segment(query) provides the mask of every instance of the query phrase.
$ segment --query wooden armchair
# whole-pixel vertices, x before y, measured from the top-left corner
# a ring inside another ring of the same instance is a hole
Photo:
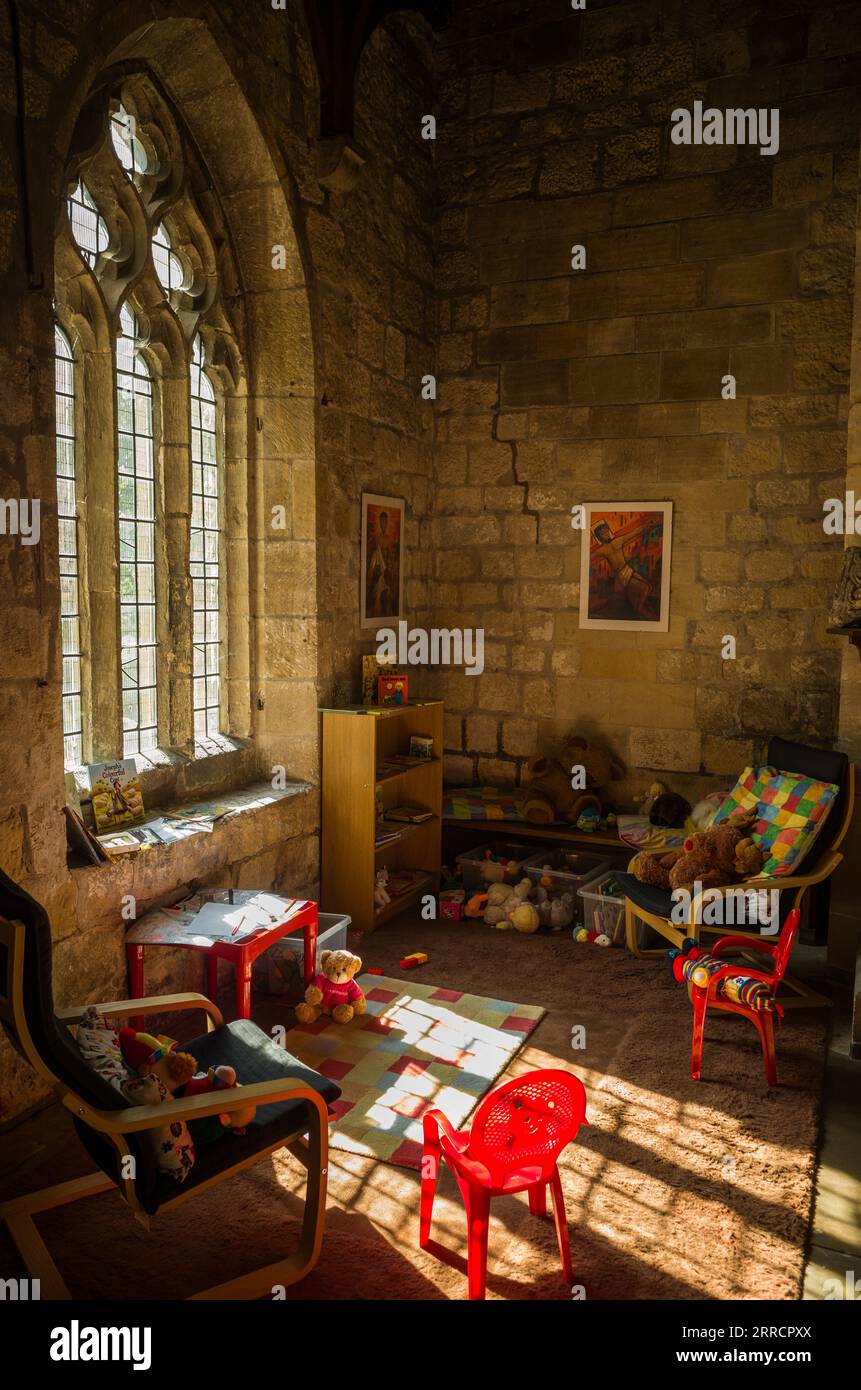
[[[325,1215],[329,1106],[341,1093],[338,1087],[281,1049],[249,1019],[225,1025],[216,1005],[200,994],[182,994],[98,1004],[98,1011],[112,1018],[198,1009],[205,1013],[207,1032],[183,1044],[203,1069],[219,1064],[233,1065],[242,1088],[169,1101],[155,1106],[128,1106],[122,1094],[86,1065],[68,1028],[82,1017],[84,1008],[54,1011],[51,982],[51,929],[44,909],[0,871],[0,1021],[16,1049],[54,1090],[71,1115],[78,1134],[100,1171],[6,1202],[0,1211],[30,1275],[40,1280],[42,1298],[68,1299],[71,1295],[32,1218],[37,1213],[98,1193],[115,1190],[147,1229],[153,1215],[183,1202],[286,1145],[308,1170],[305,1206],[299,1249],[282,1260],[191,1296],[198,1299],[261,1298],[276,1286],[294,1283],[310,1271],[320,1255]],[[258,1106],[256,1117],[243,1133],[198,1147],[195,1164],[182,1184],[158,1170],[150,1146],[139,1143],[142,1132],[176,1120],[197,1119],[246,1106],[251,1101]]]
[[[797,873],[785,876],[751,879],[735,886],[734,891],[752,892],[758,889],[778,889],[780,896],[779,920],[782,925],[793,908],[800,908],[807,890],[817,888],[827,916],[828,881],[843,857],[838,851],[848,829],[854,809],[855,768],[845,754],[815,748],[776,737],[770,741],[765,762],[787,772],[801,773],[836,785],[841,788],[822,829]],[[626,900],[626,941],[629,951],[641,958],[665,956],[667,947],[646,948],[638,937],[638,921],[643,922],[674,946],[681,947],[685,939],[699,939],[703,932],[726,935],[727,921],[712,925],[701,921],[702,893],[692,899],[688,921],[676,923],[671,918],[673,904],[670,893],[639,882],[631,873],[618,875]],[[782,981],[794,996],[783,1000],[783,1007],[830,1007],[831,1000],[788,974]],[[734,937],[762,942],[760,926],[745,931],[746,916],[730,924]],[[716,891],[726,895],[733,890],[708,890],[711,899]]]

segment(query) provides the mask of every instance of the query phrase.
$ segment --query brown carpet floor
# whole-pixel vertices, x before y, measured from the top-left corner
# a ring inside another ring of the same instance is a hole
[[[398,977],[397,960],[406,950],[426,949],[432,959],[421,971],[421,981],[544,1006],[549,1011],[513,1064],[512,1072],[548,1065],[571,1067],[587,1085],[590,1128],[561,1158],[576,1279],[590,1299],[799,1298],[814,1175],[825,1029],[821,1012],[790,1012],[778,1044],[779,1088],[770,1092],[765,1083],[755,1030],[739,1017],[716,1017],[708,1022],[703,1083],[689,1080],[690,1005],[663,962],[634,960],[627,952],[574,945],[569,935],[524,937],[474,924],[435,925],[404,917],[353,947],[372,965]],[[301,1209],[302,1169],[286,1150],[159,1219],[146,1234],[112,1194],[47,1213],[38,1223],[75,1297],[176,1298],[280,1257],[295,1241]],[[419,1173],[339,1152],[329,1154],[329,1213],[321,1260],[304,1283],[287,1291],[291,1299],[465,1298],[464,1275],[417,1250]],[[563,1299],[571,1297],[563,1282],[551,1224],[529,1216],[525,1196],[494,1202],[489,1250],[488,1298]],[[92,1169],[63,1112],[52,1106],[0,1137],[0,1200]],[[438,1188],[434,1237],[464,1254],[464,1213],[454,1181],[445,1172]],[[292,1010],[256,994],[253,1015],[264,1028],[292,1019]],[[6,1277],[24,1272],[6,1234],[1,1231],[0,1264]],[[570,1043],[573,1026],[585,1025],[586,1047],[573,1052]],[[175,1015],[164,1028],[179,1034]]]

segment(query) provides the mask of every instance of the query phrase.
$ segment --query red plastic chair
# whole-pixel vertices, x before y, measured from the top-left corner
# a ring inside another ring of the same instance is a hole
[[[420,1214],[420,1248],[429,1249],[432,1212],[440,1159],[444,1158],[454,1174],[464,1200],[468,1233],[468,1298],[481,1300],[485,1295],[490,1198],[527,1191],[530,1213],[546,1216],[546,1186],[550,1184],[557,1235],[566,1283],[571,1284],[573,1277],[563,1193],[557,1165],[558,1155],[588,1121],[585,1116],[586,1095],[579,1078],[563,1070],[543,1069],[526,1073],[497,1087],[478,1105],[469,1130],[456,1132],[443,1114],[435,1109],[425,1113]]]
[[[775,995],[785,972],[798,929],[801,911],[795,907],[787,916],[776,942],[753,940],[749,937],[729,935],[718,939],[709,949],[709,955],[716,957],[731,949],[740,949],[769,955],[773,962],[771,971],[757,969],[743,962],[723,966],[711,975],[707,986],[692,985],[690,993],[693,1005],[693,1025],[691,1075],[694,1080],[701,1080],[701,1074],[705,1019],[708,1008],[739,1014],[749,1019],[758,1030],[762,1047],[766,1076],[769,1086],[777,1085],[777,1076],[774,1031],[774,1012],[757,1010],[716,995],[721,981],[733,975],[757,979],[767,984]],[[778,1017],[782,1016],[782,1009],[777,1008]]]

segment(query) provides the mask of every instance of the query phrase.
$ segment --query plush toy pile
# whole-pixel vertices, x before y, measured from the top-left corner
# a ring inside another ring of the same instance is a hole
[[[704,888],[719,887],[733,884],[759,874],[766,857],[764,852],[749,836],[755,817],[755,812],[737,814],[715,827],[697,832],[685,841],[684,846],[661,855],[654,855],[641,851],[631,861],[627,869],[640,881],[667,891],[690,890],[697,884]]]
[[[233,1067],[214,1067],[207,1073],[197,1073],[197,1062],[190,1053],[179,1051],[176,1042],[166,1037],[147,1034],[128,1027],[115,1029],[95,1006],[89,1006],[75,1029],[77,1046],[87,1064],[121,1093],[131,1106],[155,1106],[182,1097],[238,1085]],[[238,1110],[185,1123],[172,1118],[170,1123],[141,1132],[140,1142],[148,1145],[159,1170],[182,1183],[195,1162],[195,1143],[209,1143],[229,1132],[242,1133],[255,1117],[256,1106],[250,1104]]]
[[[526,934],[532,934],[543,926],[555,931],[572,924],[574,912],[573,895],[569,892],[551,896],[543,882],[534,883],[529,877],[524,877],[512,886],[502,883],[491,884],[487,891],[473,894],[463,911],[467,917],[482,917],[486,923],[500,930],[514,929]]]

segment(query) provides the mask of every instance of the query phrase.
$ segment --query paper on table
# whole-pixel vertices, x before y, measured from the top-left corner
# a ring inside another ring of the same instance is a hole
[[[287,921],[292,914],[293,902],[267,893],[256,893],[249,896],[249,900],[238,904],[234,903],[210,902],[204,904],[196,915],[186,925],[186,930],[193,935],[208,937],[214,940],[231,941],[241,940],[262,929],[266,929]]]

